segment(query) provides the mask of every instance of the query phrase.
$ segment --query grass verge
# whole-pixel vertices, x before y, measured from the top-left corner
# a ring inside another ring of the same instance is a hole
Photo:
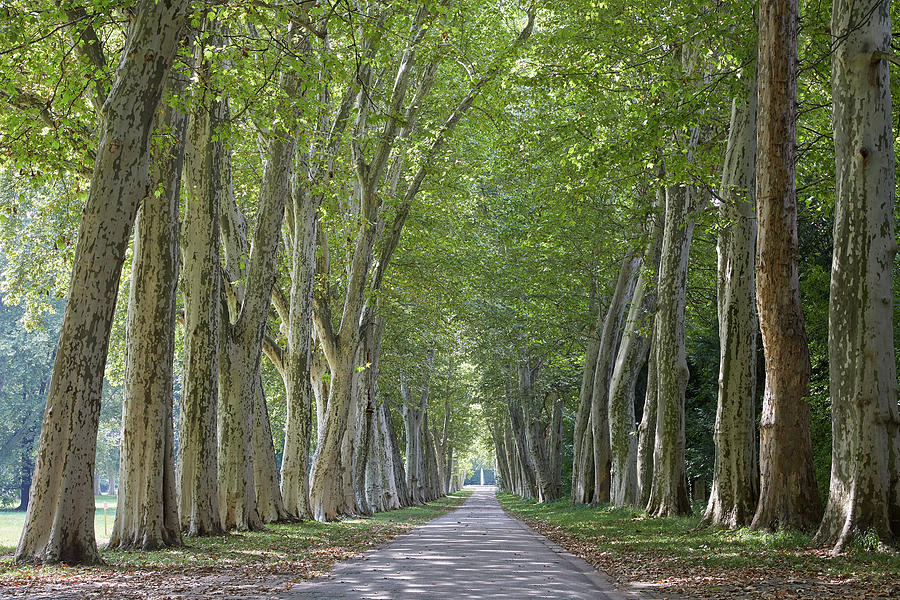
[[[503,508],[552,540],[623,583],[652,590],[657,594],[676,593],[687,597],[708,599],[731,598],[888,598],[900,597],[900,553],[874,551],[862,542],[840,557],[831,557],[823,550],[808,548],[810,536],[797,532],[756,532],[743,529],[732,531],[711,528],[697,529],[699,517],[649,519],[639,510],[607,507],[571,506],[564,500],[544,505],[509,494],[497,494]]]
[[[25,512],[5,508],[0,510],[0,556],[13,553],[19,541],[25,520]],[[98,544],[106,544],[115,518],[117,496],[97,495],[95,499],[95,534]],[[104,516],[104,506],[107,510]]]
[[[365,517],[329,523],[308,522],[270,525],[266,531],[237,533],[205,538],[185,538],[185,548],[151,552],[101,550],[107,565],[96,567],[76,567],[63,565],[35,566],[14,564],[11,553],[0,557],[0,597],[26,597],[38,591],[51,594],[56,589],[68,591],[78,589],[87,594],[100,589],[113,590],[117,598],[148,598],[179,597],[180,591],[195,594],[214,593],[219,597],[239,597],[247,582],[254,582],[255,590],[265,590],[265,585],[289,586],[291,582],[315,577],[326,573],[338,562],[385,543],[394,537],[430,520],[454,510],[471,494],[471,490],[462,490],[422,506],[415,506]]]

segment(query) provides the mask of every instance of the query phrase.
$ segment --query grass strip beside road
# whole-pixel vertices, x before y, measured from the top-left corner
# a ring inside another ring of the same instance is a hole
[[[20,539],[25,520],[25,512],[15,510],[11,508],[2,508],[0,512],[0,556],[13,553]],[[98,544],[103,545],[108,541],[115,517],[117,496],[97,495],[95,499],[95,534]],[[107,512],[104,516],[104,506]]]
[[[109,588],[124,585],[131,590],[128,597],[141,598],[155,598],[167,591],[175,593],[182,582],[196,576],[218,576],[256,580],[270,576],[288,576],[293,579],[309,579],[329,572],[336,562],[343,561],[387,542],[396,536],[455,509],[471,494],[471,490],[462,490],[427,504],[377,514],[373,516],[326,523],[308,521],[300,523],[270,524],[266,531],[233,533],[223,536],[185,539],[186,546],[182,548],[148,552],[132,551],[101,551],[105,566],[85,567],[58,565],[36,566],[15,564],[10,553],[0,557],[0,588],[15,589],[24,586],[32,590],[40,589],[42,584],[57,585],[69,579],[74,585],[89,582]]]
[[[553,541],[624,584],[649,590],[656,594],[674,593],[693,598],[809,599],[895,598],[900,597],[900,554],[896,551],[879,551],[872,540],[861,539],[844,555],[832,558],[825,549],[809,549],[810,536],[799,532],[759,532],[742,529],[734,531],[711,528],[697,529],[699,516],[650,519],[641,511],[626,508],[570,506],[566,499],[544,505],[509,494],[497,494],[504,509]]]

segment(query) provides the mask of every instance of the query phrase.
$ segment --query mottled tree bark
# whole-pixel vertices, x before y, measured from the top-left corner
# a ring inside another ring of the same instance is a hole
[[[581,504],[589,502],[593,492],[593,454],[592,431],[590,424],[591,402],[597,361],[600,345],[600,331],[602,327],[603,313],[598,310],[597,321],[591,328],[588,334],[579,400],[573,436],[573,465],[571,489],[571,504]],[[591,442],[586,441],[591,437]]]
[[[488,424],[494,445],[497,465],[500,477],[499,486],[504,491],[512,491],[511,478],[509,467],[508,458],[503,437],[502,426],[494,422]]]
[[[672,516],[691,513],[691,509],[686,487],[684,453],[685,435],[684,412],[685,392],[689,376],[684,341],[684,318],[688,257],[694,224],[692,213],[695,190],[685,185],[673,185],[666,188],[665,208],[654,338],[657,399],[656,430],[653,454],[653,473],[647,511],[653,517]]]
[[[810,365],[799,292],[798,266],[797,207],[795,181],[797,103],[796,99],[798,0],[761,0],[759,22],[757,166],[756,190],[758,223],[756,285],[758,311],[766,364],[765,392],[760,425],[760,496],[752,527],[765,529],[782,528],[813,529],[822,513],[813,467],[807,402]]]
[[[185,154],[185,214],[181,239],[181,248],[183,260],[182,289],[184,297],[185,335],[183,389],[180,401],[179,440],[177,467],[179,510],[182,529],[189,535],[215,535],[223,532],[218,499],[216,425],[217,421],[220,320],[219,212],[221,201],[221,142],[213,139],[224,113],[223,102],[214,98],[216,91],[210,87],[206,62],[199,60],[198,81],[189,124]],[[203,47],[196,53],[202,57]]]
[[[856,536],[871,531],[888,544],[900,539],[900,420],[897,403],[897,381],[893,342],[891,273],[897,246],[894,230],[895,160],[891,122],[891,85],[886,54],[891,52],[890,2],[834,0],[831,30],[835,40],[832,66],[837,186],[829,319],[829,355],[833,437],[830,493],[825,513],[814,542],[831,545],[837,554]]]
[[[551,394],[552,400],[552,413],[548,438],[548,449],[550,465],[550,469],[552,480],[551,485],[558,490],[556,497],[560,497],[562,490],[562,452],[563,430],[563,415],[564,401],[555,393]]]
[[[108,544],[108,548],[153,550],[165,547],[180,546],[182,542],[175,487],[173,412],[174,327],[178,272],[178,215],[186,120],[186,115],[170,106],[163,105],[158,118],[163,133],[152,151],[154,156],[150,192],[144,199],[137,219],[126,330],[125,391],[122,411],[121,472],[115,519]],[[184,90],[184,85],[176,85],[174,90]]]
[[[610,473],[611,465],[610,442],[610,428],[608,415],[610,382],[622,332],[622,325],[626,307],[631,300],[637,279],[640,259],[629,256],[623,260],[612,297],[604,320],[595,370],[591,407],[590,423],[592,427],[594,479],[592,503],[596,504],[608,502],[610,498]]]
[[[756,227],[754,202],[756,139],[756,106],[755,89],[747,86],[747,98],[734,99],[732,109],[730,130],[724,165],[719,208],[717,301],[720,345],[717,412],[714,436],[716,457],[710,495],[702,523],[735,529],[750,524],[758,501],[759,485],[755,432],[756,373],[756,341],[758,328],[755,307],[755,280],[754,276]]]
[[[427,382],[424,386],[417,405],[413,405],[412,394],[405,379],[401,374],[401,395],[403,402],[401,409],[405,427],[406,439],[406,482],[413,504],[422,504],[425,500],[425,488],[426,484],[424,435],[425,419],[429,389]],[[429,366],[434,355],[429,352],[428,360]]]
[[[528,446],[525,419],[522,407],[517,400],[512,400],[507,403],[510,429],[514,446],[520,481],[520,490],[517,494],[530,498],[538,498],[537,481],[533,458]]]
[[[390,440],[390,449],[394,471],[394,481],[400,506],[409,506],[412,502],[409,489],[406,482],[407,478],[393,421],[388,403],[384,402],[381,406],[383,423],[387,434]]]
[[[149,187],[150,140],[156,112],[179,39],[189,3],[179,0],[143,1],[138,3],[114,83],[104,106],[104,118],[89,195],[84,209],[66,306],[42,426],[35,472],[25,524],[16,552],[17,561],[100,563],[94,532],[93,478],[102,381],[121,269],[137,210]]]
[[[264,523],[292,520],[294,516],[285,508],[279,486],[277,465],[269,415],[261,375],[257,372],[257,382],[254,388],[253,414],[254,418],[253,435],[253,458],[254,480],[258,515]]]
[[[634,411],[635,389],[639,373],[647,358],[650,342],[656,294],[654,286],[657,276],[662,229],[661,215],[655,213],[650,224],[650,233],[645,251],[641,261],[642,267],[633,293],[609,387],[609,429],[611,457],[610,482],[610,502],[617,506],[638,506],[638,434]]]

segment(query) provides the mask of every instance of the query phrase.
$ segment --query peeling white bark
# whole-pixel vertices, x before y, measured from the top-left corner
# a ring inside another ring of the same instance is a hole
[[[173,411],[174,328],[178,273],[178,211],[186,119],[186,115],[168,105],[160,109],[159,122],[166,131],[152,151],[154,155],[151,192],[144,200],[137,219],[126,331],[125,391],[122,412],[122,434],[118,501],[108,548],[149,550],[182,545],[175,486]]]
[[[883,542],[892,543],[900,539],[900,420],[897,403],[897,374],[894,360],[891,275],[897,244],[894,229],[895,156],[891,116],[891,86],[888,62],[875,53],[891,53],[890,2],[834,0],[831,30],[835,40],[832,66],[837,186],[829,318],[829,355],[833,437],[831,478],[828,504],[814,543],[831,546],[837,554],[855,537],[872,530]]]
[[[223,116],[223,102],[213,99],[214,91],[204,82],[209,73],[204,62],[198,61],[201,84],[196,88],[187,136],[184,173],[186,206],[181,241],[183,263],[182,282],[185,318],[184,378],[180,407],[177,477],[181,526],[189,536],[215,535],[223,532],[218,503],[216,424],[217,420],[220,321],[219,212],[221,200],[221,142],[213,140],[213,136]],[[202,47],[196,53],[202,57]]]
[[[747,85],[747,98],[735,99],[732,106],[731,123],[723,170],[719,210],[717,301],[720,347],[717,412],[714,436],[716,457],[710,495],[702,523],[734,529],[751,524],[758,500],[759,484],[755,431],[756,367],[756,342],[758,330],[755,307],[755,248],[756,228],[754,199],[756,140],[756,90]]]
[[[685,392],[689,376],[684,341],[684,314],[686,298],[686,281],[689,251],[694,225],[692,212],[696,191],[686,186],[668,186],[665,195],[665,215],[659,274],[657,309],[654,326],[654,343],[657,397],[656,430],[653,454],[653,474],[647,508],[648,514],[654,517],[672,516],[691,513],[691,509],[686,487],[684,455],[685,435],[684,412]]]

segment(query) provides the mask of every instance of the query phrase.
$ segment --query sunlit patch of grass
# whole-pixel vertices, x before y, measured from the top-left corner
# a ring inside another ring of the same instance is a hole
[[[10,554],[14,552],[21,535],[25,520],[25,512],[11,509],[0,509],[0,555]],[[115,517],[117,496],[97,495],[95,499],[95,535],[99,544],[107,543]],[[106,509],[106,514],[104,518],[104,505]]]

